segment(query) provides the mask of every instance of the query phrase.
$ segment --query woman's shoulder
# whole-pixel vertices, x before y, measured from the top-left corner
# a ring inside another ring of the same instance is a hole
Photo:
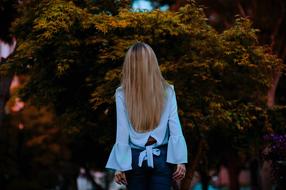
[[[123,88],[121,85],[119,86],[115,89],[114,97],[116,97],[116,96],[120,98],[121,99],[125,98],[124,97],[124,93]]]
[[[123,91],[123,89],[122,85],[121,85],[117,87],[115,91],[117,92],[118,91]]]
[[[168,84],[169,88],[172,90],[174,90],[174,85],[172,84]]]
[[[166,88],[167,93],[169,94],[173,94],[174,92],[174,85],[169,83],[167,83]]]

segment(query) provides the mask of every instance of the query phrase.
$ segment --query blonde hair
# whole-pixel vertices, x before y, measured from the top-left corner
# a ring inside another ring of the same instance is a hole
[[[129,118],[135,131],[140,132],[146,132],[155,129],[159,123],[164,106],[165,102],[165,90],[168,83],[163,77],[160,70],[156,56],[153,50],[150,46],[145,43],[141,42],[137,42],[128,49],[126,54],[123,66],[122,73],[121,84],[123,88],[125,96],[125,100]]]

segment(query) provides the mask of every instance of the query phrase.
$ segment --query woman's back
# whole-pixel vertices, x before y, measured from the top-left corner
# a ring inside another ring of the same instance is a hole
[[[166,90],[166,94],[165,96],[166,102],[165,106],[161,115],[160,122],[156,128],[147,132],[138,132],[133,128],[131,123],[128,117],[128,113],[126,110],[124,94],[122,87],[117,87],[115,94],[116,105],[117,121],[117,130],[116,141],[109,159],[106,166],[108,168],[116,169],[122,171],[132,169],[131,165],[130,154],[128,158],[129,149],[133,148],[142,149],[142,153],[146,148],[145,144],[150,136],[151,136],[156,140],[155,144],[150,145],[153,149],[161,145],[168,144],[167,160],[166,161],[173,164],[180,163],[187,163],[187,149],[185,140],[182,131],[181,125],[178,117],[176,96],[174,86],[170,85]],[[148,157],[146,159],[151,157],[153,155],[147,155]],[[118,161],[122,159],[125,161]]]
[[[144,132],[139,132],[133,127],[129,117],[128,115],[128,111],[126,109],[126,104],[124,92],[122,86],[121,86],[116,89],[115,96],[119,96],[119,97],[123,103],[124,107],[121,107],[121,116],[118,117],[126,117],[128,121],[127,126],[128,124],[128,128],[130,135],[130,142],[131,147],[144,148],[145,145],[149,136],[151,136],[157,141],[156,145],[159,145],[163,143],[167,143],[163,140],[166,140],[165,135],[166,137],[168,132],[167,130],[167,126],[168,116],[170,104],[170,97],[172,96],[173,90],[173,85],[168,85],[165,90],[164,97],[164,108],[162,111],[158,125],[148,131]]]

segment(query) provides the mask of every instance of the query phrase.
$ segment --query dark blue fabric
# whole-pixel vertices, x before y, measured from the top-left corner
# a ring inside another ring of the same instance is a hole
[[[172,181],[172,172],[173,174],[175,164],[168,163],[166,162],[167,156],[167,144],[155,148],[161,149],[160,150],[160,155],[158,156],[154,155],[153,158],[154,164],[154,168],[148,167],[147,162],[147,160],[144,160],[141,167],[138,166],[138,159],[139,155],[142,150],[134,148],[131,149],[132,155],[132,170],[125,171],[127,182],[128,183],[127,188],[129,190],[169,190],[171,189]]]

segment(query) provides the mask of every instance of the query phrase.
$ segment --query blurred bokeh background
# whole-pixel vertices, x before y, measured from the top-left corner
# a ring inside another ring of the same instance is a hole
[[[151,45],[157,56],[163,76],[175,86],[177,97],[180,119],[189,150],[189,162],[187,166],[187,174],[184,180],[173,184],[172,189],[194,190],[205,189],[254,190],[286,190],[286,80],[285,76],[286,42],[286,0],[160,0],[156,1],[138,0],[0,0],[0,190],[67,190],[126,189],[113,181],[113,171],[104,168],[115,139],[116,123],[114,92],[120,81],[120,73],[125,53],[130,45],[137,41],[143,41]]]

